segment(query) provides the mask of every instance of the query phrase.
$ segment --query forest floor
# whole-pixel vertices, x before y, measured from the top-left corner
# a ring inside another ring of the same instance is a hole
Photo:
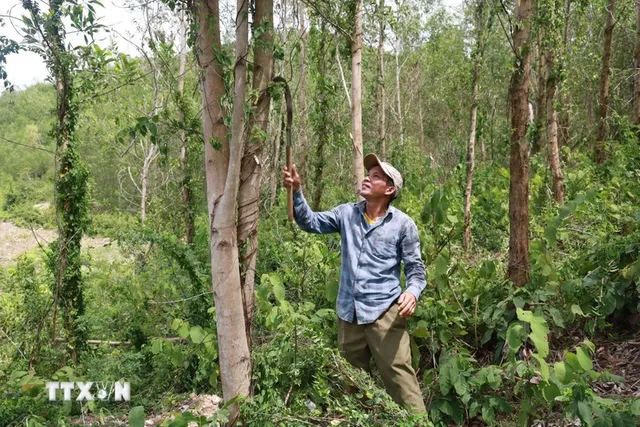
[[[57,231],[53,230],[38,228],[29,229],[19,227],[10,222],[0,222],[0,267],[6,267],[14,263],[18,257],[26,252],[36,249],[40,246],[44,247],[57,238]],[[118,256],[119,251],[110,249],[111,243],[111,239],[103,237],[83,237],[82,242],[83,248],[92,250],[92,254],[99,256],[103,256],[110,260]]]

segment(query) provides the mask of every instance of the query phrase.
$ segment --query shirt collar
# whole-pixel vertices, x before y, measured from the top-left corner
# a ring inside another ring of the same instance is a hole
[[[356,206],[360,213],[360,214],[364,214],[366,206],[366,200],[363,200],[356,203]],[[387,215],[392,217],[396,208],[394,207],[390,204],[388,207],[387,211],[383,219],[386,219]]]

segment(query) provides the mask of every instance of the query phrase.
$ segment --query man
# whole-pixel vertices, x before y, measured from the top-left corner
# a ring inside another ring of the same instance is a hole
[[[302,230],[312,233],[341,233],[341,274],[337,302],[339,351],[354,366],[370,371],[369,359],[373,358],[380,372],[387,391],[397,404],[411,406],[416,413],[426,412],[421,392],[411,361],[410,340],[406,328],[406,319],[414,313],[417,301],[426,285],[425,270],[420,253],[420,244],[417,228],[413,220],[390,204],[397,196],[403,185],[402,175],[389,163],[381,162],[375,154],[368,154],[363,161],[368,173],[361,186],[360,194],[365,200],[361,202],[344,204],[325,212],[313,212],[302,195],[300,178],[294,165],[289,172],[285,166],[283,173],[283,185],[294,190],[294,215],[296,222]],[[403,261],[406,280],[406,290],[402,292],[399,281],[401,260]]]

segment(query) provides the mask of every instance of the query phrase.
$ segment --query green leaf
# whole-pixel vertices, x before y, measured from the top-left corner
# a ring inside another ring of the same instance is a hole
[[[428,337],[429,333],[429,331],[425,328],[420,326],[413,330],[413,335],[418,338],[424,338]]]
[[[199,344],[203,342],[204,340],[205,335],[204,331],[202,327],[198,325],[196,325],[190,329],[190,337],[194,344]]]
[[[518,296],[513,298],[513,302],[516,307],[521,309],[524,307],[525,301],[523,298]]]
[[[482,417],[485,422],[489,424],[493,423],[495,419],[495,411],[493,407],[489,404],[485,402],[482,407]]]
[[[447,344],[449,343],[452,336],[450,330],[446,329],[441,329],[439,333],[439,337],[441,342],[445,344]]]
[[[571,307],[571,312],[575,315],[579,315],[583,317],[585,317],[585,315],[579,305],[573,304]]]
[[[630,406],[630,411],[633,415],[638,416],[640,416],[640,399],[636,399]]]
[[[531,322],[533,318],[533,313],[530,311],[523,310],[517,307],[516,311],[518,319],[527,323],[531,323]]]
[[[589,371],[593,369],[593,364],[591,359],[587,351],[582,347],[578,347],[576,351],[577,358],[580,365],[585,371]]]
[[[523,341],[523,325],[519,323],[512,323],[509,327],[506,333],[506,339],[510,347],[516,350],[522,345]]]
[[[281,281],[279,276],[276,274],[270,274],[269,276],[273,287],[273,291],[276,298],[279,302],[281,302],[285,300],[285,290],[284,286]]]
[[[572,381],[573,377],[573,368],[569,365],[562,362],[556,362],[554,365],[554,372],[558,380],[563,384],[568,384]]]
[[[579,372],[583,370],[583,369],[580,364],[576,355],[577,354],[575,354],[571,352],[567,352],[565,355],[565,358],[568,364],[573,368],[574,372]]]
[[[539,370],[540,374],[544,380],[548,380],[550,376],[550,372],[549,367],[545,360],[538,354],[533,353],[532,357],[538,362],[539,368]]]
[[[161,352],[162,350],[162,340],[158,339],[154,339],[152,343],[152,345],[151,350],[153,354],[157,354]]]
[[[329,281],[326,286],[325,292],[325,296],[328,301],[332,303],[336,303],[339,287],[339,283],[336,281]]]
[[[190,327],[189,322],[186,322],[186,321],[182,323],[179,328],[178,331],[179,336],[183,339],[188,337],[190,332]]]
[[[592,426],[594,424],[594,420],[592,416],[592,412],[591,408],[588,404],[588,403],[584,401],[580,401],[579,403],[578,401],[578,410],[580,417],[581,420],[585,422],[588,426]]]
[[[136,406],[131,409],[129,413],[129,427],[144,427],[145,419],[144,406]]]
[[[560,395],[561,393],[560,389],[559,388],[555,383],[551,382],[545,382],[543,386],[542,387],[542,392],[543,396],[548,403],[553,403],[556,397]]]
[[[459,376],[457,381],[454,383],[454,387],[456,391],[456,392],[459,396],[463,396],[469,392],[469,385],[465,378],[461,376]]]

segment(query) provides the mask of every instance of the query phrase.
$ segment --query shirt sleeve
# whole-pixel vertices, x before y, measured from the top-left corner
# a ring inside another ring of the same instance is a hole
[[[321,212],[313,212],[303,195],[301,190],[294,192],[294,218],[299,227],[304,231],[319,234],[324,234],[340,232],[341,222],[341,205],[329,211]]]
[[[417,227],[413,221],[409,220],[406,226],[401,245],[402,257],[404,264],[404,269],[406,280],[406,291],[414,295],[417,301],[426,286],[426,278],[425,267],[421,257],[420,244]]]

